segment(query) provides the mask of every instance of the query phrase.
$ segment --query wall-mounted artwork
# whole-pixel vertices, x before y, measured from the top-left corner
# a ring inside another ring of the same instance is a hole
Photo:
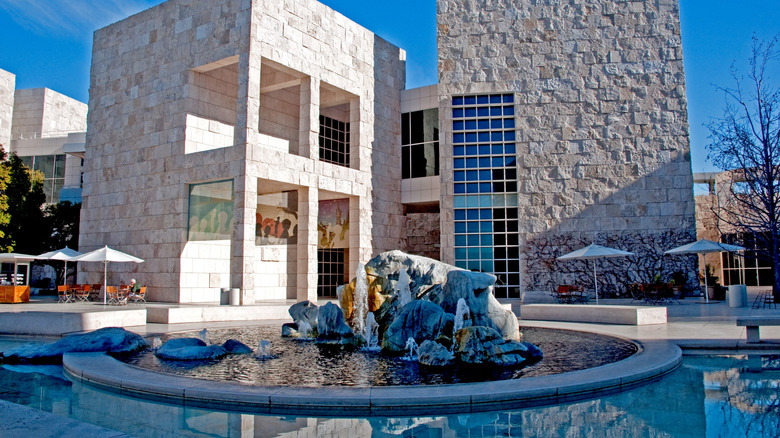
[[[233,198],[233,180],[190,185],[188,223],[188,241],[230,240],[232,236],[232,227],[234,203]]]
[[[260,246],[269,245],[288,245],[297,243],[298,221],[297,205],[298,201],[296,191],[291,191],[271,194],[259,195],[256,216],[256,245]]]
[[[319,201],[318,232],[318,248],[349,248],[349,199],[340,199],[336,200]]]

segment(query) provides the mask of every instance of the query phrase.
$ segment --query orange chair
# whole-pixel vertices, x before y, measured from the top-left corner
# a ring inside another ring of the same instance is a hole
[[[107,304],[112,305],[123,305],[127,303],[126,298],[122,297],[121,296],[116,286],[107,286],[106,288],[107,300]]]
[[[58,303],[71,303],[75,301],[71,294],[69,286],[65,285],[57,285],[58,299]]]

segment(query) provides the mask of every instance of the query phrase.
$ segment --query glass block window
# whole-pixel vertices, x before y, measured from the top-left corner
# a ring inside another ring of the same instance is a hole
[[[517,156],[515,140],[514,94],[494,94],[474,96],[453,96],[453,141],[455,264],[464,269],[493,273],[498,277],[494,291],[497,298],[519,298],[520,283],[519,248],[519,229],[517,201]]]
[[[46,203],[58,203],[60,199],[60,191],[64,185],[65,169],[65,154],[58,155],[30,156],[19,157],[24,165],[34,171],[40,171],[44,174],[43,188],[46,198]]]
[[[349,148],[350,150],[350,141],[349,134],[350,124],[324,116],[320,115],[319,148],[319,156],[320,160],[334,164],[349,167],[350,159]]]
[[[416,111],[402,114],[402,178],[407,179],[434,176],[439,175],[439,148],[438,109],[427,109],[429,110]]]
[[[336,248],[334,249],[318,249],[318,297],[332,298],[337,296],[337,287],[348,282],[345,278],[346,268],[346,250],[342,248]]]

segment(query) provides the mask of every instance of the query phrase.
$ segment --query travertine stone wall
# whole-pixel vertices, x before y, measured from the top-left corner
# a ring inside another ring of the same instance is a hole
[[[464,93],[515,92],[516,107],[521,247],[550,235],[573,235],[577,241],[591,240],[594,233],[617,236],[630,232],[662,233],[666,230],[684,230],[683,236],[695,236],[694,213],[678,0],[535,0],[438,0],[439,91],[442,132],[442,214],[443,258],[452,261],[452,218],[451,95]]]
[[[403,52],[332,10],[313,0],[171,0],[95,32],[93,51],[80,250],[110,244],[147,260],[141,265],[117,265],[108,280],[115,283],[130,271],[148,285],[152,300],[201,302],[219,300],[219,286],[241,287],[244,305],[264,295],[253,292],[263,278],[256,265],[263,255],[254,242],[257,194],[296,189],[309,195],[298,198],[313,205],[298,209],[301,216],[316,212],[317,199],[338,197],[353,199],[357,210],[351,210],[351,270],[358,261],[367,261],[374,253],[399,246],[403,220],[400,201],[399,151],[394,147],[400,128],[400,90],[404,87]],[[210,246],[187,241],[188,184],[233,179],[235,203],[232,241],[226,255],[204,267],[206,262],[224,251],[209,251]],[[349,101],[352,141],[360,147],[351,169],[320,162],[315,155],[298,153],[297,142],[311,147],[310,133],[317,130],[317,118],[300,116],[317,110],[320,82],[353,98]],[[299,231],[310,235],[300,236],[295,261],[279,259],[284,266],[297,266],[298,298],[316,296],[316,222],[302,217]],[[234,146],[210,148],[200,145],[185,153],[186,135],[193,134],[201,139],[210,137],[211,131],[187,132],[188,114],[235,126]],[[294,84],[265,93],[261,79],[264,63],[285,71],[307,87]],[[100,277],[96,267],[83,266],[85,278]],[[304,90],[307,96],[290,96],[289,90]],[[278,146],[286,140],[293,140],[286,151]],[[271,119],[277,105],[281,119]],[[294,106],[303,104],[308,108],[293,111]]]
[[[10,145],[14,101],[15,79],[15,75],[9,72],[0,69],[0,143],[7,153]]]
[[[86,130],[87,105],[57,92],[46,88],[35,88],[15,90],[13,117],[12,138],[50,137],[59,136],[65,137],[69,132],[77,132]]]
[[[439,227],[440,227],[440,213],[436,212],[426,212],[424,213],[406,213],[406,219],[405,232],[406,238],[404,251],[410,254],[419,255],[439,260],[440,256],[441,242]]]

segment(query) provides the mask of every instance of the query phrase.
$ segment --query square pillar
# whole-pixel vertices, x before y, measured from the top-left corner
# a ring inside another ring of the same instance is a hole
[[[320,95],[320,80],[312,77],[305,77],[301,79],[300,91],[299,140],[299,155],[311,159],[319,160],[319,142],[318,137],[319,133]]]
[[[257,184],[254,178],[248,178],[244,176],[234,177],[234,218],[233,233],[231,243],[231,288],[237,288],[241,290],[241,305],[250,305],[255,303],[254,279],[256,246],[255,241],[257,189]]]
[[[318,228],[317,228],[319,208],[318,190],[313,187],[298,188],[298,218],[297,277],[297,302],[308,300],[317,303],[318,269],[318,259],[317,255],[318,243]]]

